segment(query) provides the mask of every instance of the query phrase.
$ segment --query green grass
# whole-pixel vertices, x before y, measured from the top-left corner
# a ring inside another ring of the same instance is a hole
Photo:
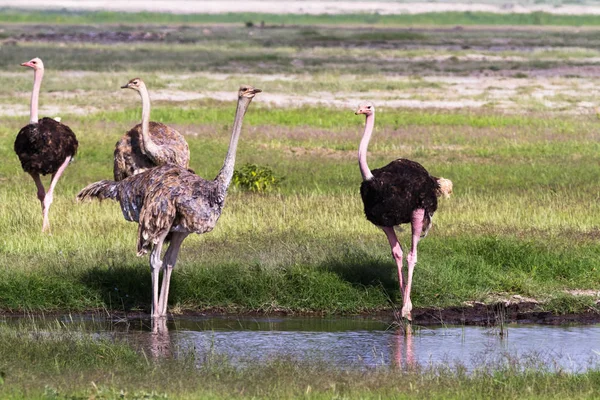
[[[411,15],[349,14],[330,15],[288,14],[283,15],[252,13],[194,14],[153,13],[145,12],[130,13],[114,12],[71,12],[63,10],[49,11],[28,11],[6,8],[0,11],[0,22],[5,23],[87,24],[137,24],[142,23],[165,24],[207,24],[227,23],[244,24],[248,22],[258,24],[262,21],[269,25],[373,25],[389,26],[394,25],[499,25],[538,26],[598,26],[600,23],[594,15],[560,15],[541,12],[504,14],[481,12],[456,12],[428,13]]]
[[[519,399],[556,398],[589,399],[596,398],[596,389],[600,381],[600,372],[593,370],[583,373],[569,373],[551,370],[540,356],[524,354],[518,359],[506,354],[498,360],[482,362],[469,371],[460,362],[441,366],[420,366],[365,368],[359,364],[342,368],[323,360],[301,360],[288,356],[280,356],[239,366],[210,348],[170,348],[168,354],[155,358],[148,349],[151,345],[107,333],[98,336],[92,327],[75,332],[62,323],[44,324],[31,320],[18,326],[0,325],[0,396],[4,399],[194,399],[263,398],[267,399],[394,398],[436,398],[453,399],[474,398]]]
[[[518,294],[549,302],[548,308],[558,313],[572,310],[581,301],[565,295],[565,290],[592,289],[600,285],[600,260],[596,257],[599,220],[596,156],[599,151],[593,124],[574,118],[453,112],[396,111],[379,113],[369,164],[374,168],[401,154],[420,161],[435,174],[451,178],[456,186],[453,200],[441,201],[432,233],[421,242],[413,295],[416,307],[455,306],[470,300],[485,300],[499,293]],[[384,235],[363,218],[358,190],[360,180],[354,155],[364,119],[336,109],[264,109],[257,98],[248,113],[237,163],[267,163],[277,175],[286,177],[277,193],[256,196],[232,189],[224,213],[214,233],[187,238],[175,272],[170,300],[174,310],[201,310],[205,309],[343,313],[367,312],[386,309],[399,300],[395,270]],[[150,300],[148,260],[134,256],[135,225],[124,221],[116,204],[74,204],[75,193],[88,183],[111,176],[111,148],[121,133],[115,128],[137,118],[137,110],[74,117],[70,126],[80,134],[81,153],[60,182],[52,211],[53,237],[39,234],[39,207],[31,179],[20,171],[17,160],[10,152],[12,137],[20,124],[13,118],[0,132],[1,156],[13,162],[2,164],[0,177],[7,189],[1,193],[0,228],[5,234],[0,262],[6,269],[0,287],[0,308],[7,310],[50,311],[105,309],[114,310],[146,310]],[[215,103],[207,110],[156,107],[155,118],[194,131],[200,126],[205,133],[189,138],[193,167],[203,177],[215,177],[226,151],[232,108],[229,103]],[[572,299],[572,305],[563,307],[565,299]]]

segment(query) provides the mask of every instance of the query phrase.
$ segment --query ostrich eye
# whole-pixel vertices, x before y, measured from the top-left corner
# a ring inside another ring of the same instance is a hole
[[[367,109],[371,109],[371,106],[367,106]]]

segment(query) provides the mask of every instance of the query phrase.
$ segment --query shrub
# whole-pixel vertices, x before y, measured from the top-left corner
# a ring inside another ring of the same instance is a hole
[[[236,169],[234,172],[232,183],[236,186],[249,191],[262,193],[271,191],[274,188],[278,186],[283,179],[274,175],[273,171],[270,168],[248,163],[241,167],[240,169]]]

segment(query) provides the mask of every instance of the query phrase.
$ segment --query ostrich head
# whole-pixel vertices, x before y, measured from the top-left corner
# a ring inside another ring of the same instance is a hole
[[[238,92],[238,97],[241,98],[243,97],[251,100],[252,99],[254,98],[255,94],[262,92],[262,90],[249,85],[241,85]]]
[[[360,104],[356,112],[355,111],[355,115],[363,114],[367,116],[374,114],[375,110],[374,106],[371,102],[367,102],[365,103]]]
[[[139,78],[134,78],[129,81],[126,85],[121,86],[122,89],[129,88],[134,90],[138,92],[140,92],[145,86],[144,81]]]
[[[19,64],[22,66],[29,67],[35,70],[44,70],[44,65],[41,59],[36,57],[37,58],[30,59],[32,60]]]

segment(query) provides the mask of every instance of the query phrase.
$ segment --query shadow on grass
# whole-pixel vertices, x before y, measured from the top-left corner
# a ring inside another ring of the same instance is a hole
[[[107,268],[94,268],[84,273],[81,278],[81,283],[97,294],[108,310],[120,311],[143,310],[149,309],[151,301],[151,277],[148,267],[137,264],[132,265],[114,266]]]
[[[337,255],[328,259],[318,267],[321,269],[333,273],[353,285],[380,287],[391,296],[393,301],[398,293],[398,283],[395,265],[392,259],[386,259],[371,255],[364,251],[352,249],[347,251],[344,255]]]

